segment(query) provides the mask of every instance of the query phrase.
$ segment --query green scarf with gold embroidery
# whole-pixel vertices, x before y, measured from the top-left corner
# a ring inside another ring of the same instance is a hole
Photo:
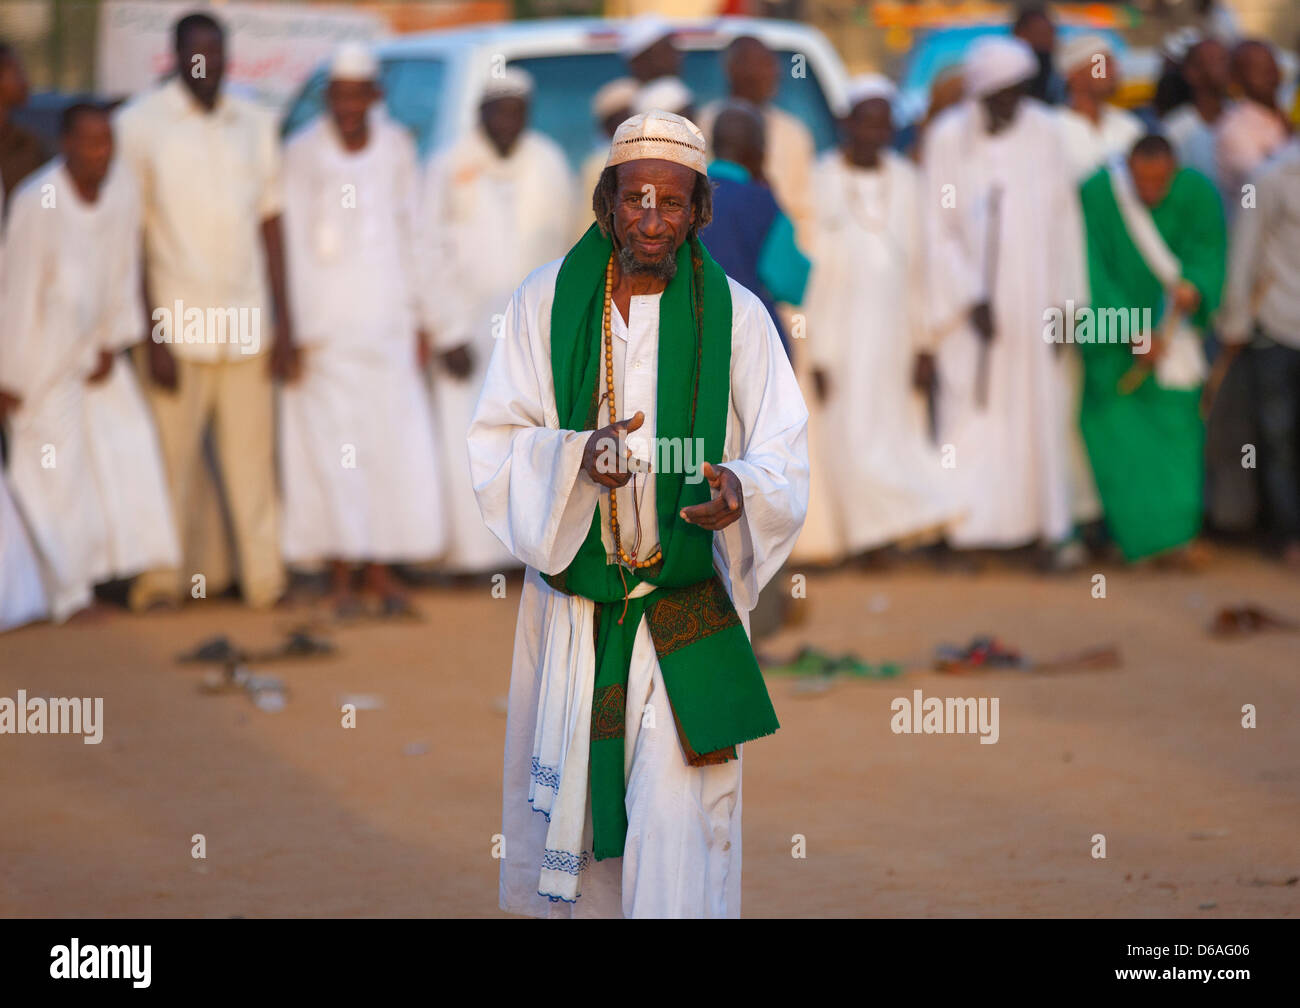
[[[713,566],[713,533],[682,520],[681,509],[711,500],[707,480],[688,481],[683,465],[661,472],[658,461],[671,453],[658,451],[654,475],[661,562],[633,573],[610,559],[601,540],[601,510],[596,508],[588,535],[567,569],[545,579],[555,589],[596,602],[595,676],[591,725],[590,774],[595,859],[623,856],[627,828],[624,767],[626,696],[633,644],[643,613],[647,620],[684,754],[693,767],[736,759],[736,745],[775,732],[779,726],[747,634]],[[732,311],[727,277],[695,236],[677,249],[677,271],[662,294],[659,323],[656,434],[658,442],[684,446],[703,442],[702,460],[721,460],[729,399]],[[558,273],[551,318],[551,362],[560,427],[572,430],[595,430],[602,387],[604,280],[613,242],[594,223],[566,256]],[[627,594],[645,580],[658,587],[642,597],[627,599]],[[641,712],[647,731],[667,726],[649,721],[667,712]]]

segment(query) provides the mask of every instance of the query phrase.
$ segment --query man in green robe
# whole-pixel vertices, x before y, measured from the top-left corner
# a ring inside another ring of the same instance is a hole
[[[1080,423],[1112,538],[1128,562],[1171,552],[1185,557],[1201,525],[1204,429],[1200,413],[1200,390],[1206,374],[1201,343],[1205,326],[1218,305],[1225,272],[1226,243],[1222,209],[1212,182],[1192,169],[1180,168],[1168,142],[1158,135],[1140,139],[1126,160],[1113,162],[1090,177],[1080,190],[1086,226],[1092,313],[1087,326],[1077,323],[1074,336],[1084,361],[1085,380]]]

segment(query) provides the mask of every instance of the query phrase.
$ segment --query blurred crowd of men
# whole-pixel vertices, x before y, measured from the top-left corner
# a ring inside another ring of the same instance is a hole
[[[1107,37],[1080,33],[1058,41],[1050,18],[1038,8],[1021,11],[1010,34],[983,37],[933,83],[928,113],[904,133],[894,130],[895,85],[878,73],[853,78],[837,114],[838,144],[818,156],[809,127],[775,104],[786,67],[760,38],[737,37],[722,54],[729,95],[697,108],[670,25],[650,17],[628,23],[621,42],[627,73],[592,94],[591,116],[607,139],[629,115],[657,108],[694,119],[708,136],[715,218],[700,237],[727,273],[757,294],[774,318],[810,408],[811,499],[795,561],[829,564],[923,542],[963,549],[1037,548],[1047,566],[1066,570],[1108,550],[1126,560],[1200,566],[1202,527],[1240,532],[1263,515],[1270,551],[1300,571],[1300,148],[1278,103],[1279,67],[1269,44],[1233,37],[1230,23],[1169,38],[1154,106],[1133,112],[1114,106],[1119,63]],[[533,80],[517,67],[488,78],[476,127],[421,166],[409,133],[385,114],[378,62],[366,46],[346,45],[331,59],[325,112],[282,146],[272,117],[225,88],[226,33],[209,14],[188,14],[174,26],[176,74],[117,111],[76,103],[61,118],[61,155],[47,162],[39,140],[12,121],[28,90],[15,50],[0,45],[0,168],[6,208],[0,275],[0,407],[7,465],[0,487],[0,628],[94,613],[96,584],[127,581],[132,609],[169,608],[237,586],[251,607],[281,604],[293,568],[325,570],[337,614],[411,612],[396,565],[431,564],[447,578],[473,577],[515,566],[479,515],[466,459],[466,434],[504,306],[527,273],[561,256],[592,223],[590,196],[609,149],[605,140],[573,175],[559,146],[529,123]]]

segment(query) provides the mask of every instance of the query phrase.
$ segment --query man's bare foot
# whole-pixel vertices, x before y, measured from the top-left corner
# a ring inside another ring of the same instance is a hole
[[[363,573],[363,591],[378,600],[381,614],[385,616],[394,616],[411,615],[413,612],[407,595],[393,575],[391,568],[383,564],[371,563],[366,566]]]

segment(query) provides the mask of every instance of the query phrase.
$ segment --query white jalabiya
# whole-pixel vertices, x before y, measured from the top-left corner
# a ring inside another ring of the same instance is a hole
[[[1190,167],[1201,173],[1219,186],[1218,164],[1215,154],[1215,123],[1205,121],[1193,102],[1189,101],[1168,113],[1163,120],[1164,133],[1174,149],[1178,162],[1184,167]]]
[[[0,470],[0,632],[43,618],[48,607],[38,561],[23,520],[13,500],[6,474]],[[3,278],[3,243],[0,241],[0,278]],[[4,205],[4,186],[0,181],[0,206]],[[4,347],[0,346],[0,369],[4,363]],[[0,389],[5,389],[3,371],[0,370]]]
[[[811,447],[827,460],[835,478],[827,486],[835,508],[838,555],[857,553],[938,529],[953,515],[938,449],[928,441],[923,401],[911,390],[915,355],[930,348],[925,321],[919,180],[911,163],[887,151],[876,169],[853,167],[838,149],[820,159],[814,177],[817,207],[814,265],[805,307],[808,321],[807,350],[815,365],[827,373],[831,390],[824,411],[823,440]]]
[[[25,524],[13,500],[6,475],[0,471],[0,632],[43,618],[48,609],[38,558],[31,544]]]
[[[92,386],[86,380],[96,367],[101,349],[116,352],[138,341],[144,328],[139,311],[139,206],[130,175],[115,164],[92,205],[81,200],[61,160],[56,160],[25,183],[14,195],[5,237],[4,312],[0,342],[0,385],[13,388],[24,400],[11,423],[10,480],[42,563],[53,618],[60,621],[90,602],[93,583],[179,563],[179,552],[156,435],[135,378],[126,361],[118,358],[104,381]]]
[[[535,131],[524,131],[507,157],[502,158],[479,128],[432,161],[426,179],[422,219],[430,240],[426,310],[432,338],[439,352],[468,344],[474,367],[466,379],[455,378],[438,364],[433,371],[434,406],[444,450],[444,498],[449,516],[449,548],[440,565],[453,573],[496,572],[518,564],[485,525],[474,498],[464,441],[510,296],[529,272],[563,254],[571,242],[573,182],[560,147]]]
[[[1019,105],[1012,123],[998,135],[986,133],[983,107],[969,100],[941,114],[927,135],[922,206],[926,222],[928,303],[938,342],[940,439],[955,502],[964,512],[948,537],[958,547],[1010,547],[1041,539],[1060,542],[1071,530],[1067,431],[1077,418],[1070,414],[1064,393],[1068,383],[1059,356],[1043,336],[1046,309],[1086,302],[1081,216],[1075,185],[1061,150],[1057,120],[1041,103],[1026,99]],[[980,340],[968,319],[972,306],[990,300],[996,332],[987,356],[987,408],[978,406],[976,379]],[[995,188],[1001,193],[995,247],[996,271],[989,281],[990,197]]]
[[[284,159],[288,260],[298,339],[304,353],[302,379],[283,388],[280,401],[280,462],[283,475],[283,553],[287,561],[307,563],[324,559],[384,562],[430,560],[446,547],[437,444],[426,386],[417,363],[418,289],[425,270],[416,231],[419,226],[417,159],[413,142],[402,128],[372,109],[369,141],[355,153],[343,148],[331,119],[322,116],[287,146]]]
[[[470,458],[475,487],[486,524],[528,569],[521,599],[511,677],[503,785],[503,830],[508,849],[499,876],[501,908],[530,915],[732,917],[739,914],[741,854],[741,760],[697,769],[685,764],[654,650],[645,621],[637,630],[628,682],[626,755],[628,834],[623,858],[591,862],[587,762],[594,665],[593,602],[553,591],[540,576],[561,572],[575,555],[599,506],[606,552],[613,556],[605,493],[580,470],[588,432],[560,430],[550,363],[550,319],[558,261],[532,273],[511,300],[470,432]],[[760,590],[783,563],[798,533],[807,503],[806,411],[771,318],[755,295],[729,280],[733,308],[730,398],[723,459],[743,485],[744,515],[714,538],[715,565],[746,626]],[[626,326],[615,312],[614,364],[620,414],[645,411],[644,446],[653,446],[658,360],[659,294],[633,297]],[[634,515],[633,496],[640,498],[640,529],[645,551],[655,549],[653,474],[619,491],[619,515]],[[652,722],[642,711],[658,711]]]
[[[1102,104],[1100,114],[1100,121],[1096,123],[1080,113],[1068,107],[1062,107],[1057,110],[1067,163],[1075,181],[1081,183],[1116,155],[1127,155],[1136,141],[1147,132],[1140,119],[1132,113],[1108,104]]]

